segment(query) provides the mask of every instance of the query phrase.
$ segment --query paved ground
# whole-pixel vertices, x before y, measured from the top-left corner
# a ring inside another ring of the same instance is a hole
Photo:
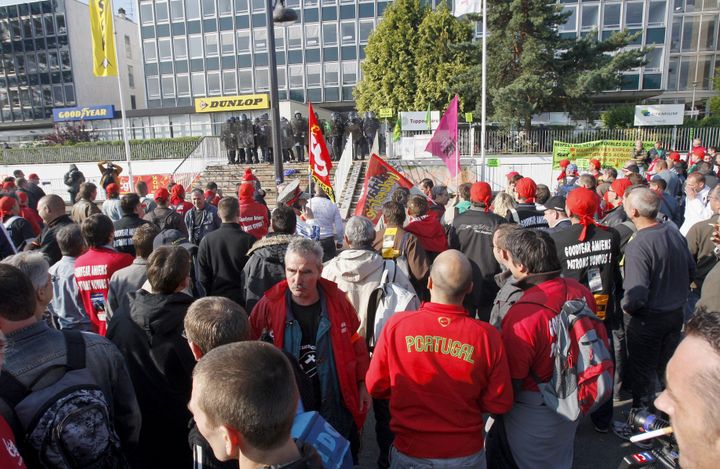
[[[582,421],[578,430],[575,441],[575,452],[574,469],[617,469],[620,462],[624,456],[640,451],[639,449],[621,440],[611,432],[602,435],[594,430],[591,422],[588,417]],[[377,449],[374,431],[374,416],[369,415],[363,435],[363,446],[360,456],[360,464],[355,468],[366,469],[376,469]],[[626,414],[621,414],[628,411],[630,401],[624,401],[615,405],[615,419],[624,419]]]

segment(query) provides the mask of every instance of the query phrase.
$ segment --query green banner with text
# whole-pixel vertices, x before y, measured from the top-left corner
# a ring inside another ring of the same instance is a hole
[[[559,162],[564,159],[568,159],[572,162],[576,163],[580,169],[586,169],[590,159],[596,159],[600,161],[603,167],[609,167],[622,168],[630,158],[636,141],[614,140],[599,140],[582,143],[567,143],[558,141],[554,141],[553,146],[553,168],[559,168]],[[653,147],[654,142],[647,141],[642,143],[646,152]]]

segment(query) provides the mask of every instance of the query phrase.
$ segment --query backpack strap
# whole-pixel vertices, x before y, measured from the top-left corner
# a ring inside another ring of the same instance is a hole
[[[14,222],[23,217],[17,216],[12,216],[4,223],[4,227],[9,230],[11,226]]]
[[[372,351],[371,343],[374,338],[374,326],[377,310],[381,300],[381,295],[383,291],[383,287],[386,283],[390,283],[394,281],[395,273],[395,264],[393,260],[384,260],[384,265],[380,283],[372,292],[369,297],[366,319],[365,341],[369,351]],[[391,264],[393,269],[392,280],[389,279],[389,270],[388,268]]]
[[[63,331],[67,349],[66,353],[67,359],[67,368],[70,370],[78,370],[86,367],[86,348],[84,339],[80,331],[72,330]]]
[[[6,370],[2,370],[0,373],[0,397],[13,409],[26,397],[32,392],[25,386],[14,376]]]

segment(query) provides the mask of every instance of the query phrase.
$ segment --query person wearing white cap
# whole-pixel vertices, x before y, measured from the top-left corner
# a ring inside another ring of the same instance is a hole
[[[277,205],[282,204],[292,208],[295,212],[297,219],[296,234],[300,236],[318,241],[320,240],[320,227],[314,219],[312,210],[307,204],[308,199],[310,199],[310,195],[299,188],[300,181],[296,179],[287,184],[280,192],[277,199]]]

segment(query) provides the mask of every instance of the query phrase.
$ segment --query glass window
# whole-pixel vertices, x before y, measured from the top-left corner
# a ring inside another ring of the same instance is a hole
[[[647,63],[645,66],[645,70],[652,70],[661,69],[662,65],[663,52],[663,48],[662,47],[658,48],[655,48],[649,51],[646,55]]]
[[[202,5],[203,17],[214,17],[216,13],[215,2],[215,0],[202,0]]]
[[[248,0],[235,0],[235,6],[236,12],[241,13],[245,13],[249,11],[249,9]]]
[[[285,32],[284,28],[276,28],[278,27],[274,28],[275,40],[275,47],[276,51],[284,50],[285,44]]]
[[[326,86],[339,85],[339,63],[323,63],[324,69],[324,77]]]
[[[233,94],[237,92],[237,87],[235,71],[233,70],[226,70],[222,72],[223,93],[228,94]]]
[[[253,12],[260,12],[265,10],[266,6],[266,4],[265,0],[252,0],[252,6]]]
[[[679,52],[680,48],[682,28],[682,16],[675,16],[673,19],[672,29],[671,44],[671,52]]]
[[[156,62],[157,58],[155,46],[155,40],[144,40],[144,52],[145,62]]]
[[[638,2],[631,3],[625,3],[625,25],[629,27],[637,27],[642,26],[643,22],[644,3]]]
[[[323,45],[327,46],[332,45],[337,45],[337,24],[333,23],[328,24],[324,23],[322,27],[323,29]]]
[[[682,51],[693,51],[697,50],[700,24],[700,16],[685,16],[682,38]]]
[[[317,46],[319,45],[319,24],[305,24],[305,43],[306,47]]]
[[[307,87],[321,86],[321,66],[318,64],[313,64],[311,65],[307,65]]]
[[[174,51],[174,55],[176,59],[183,59],[187,58],[187,43],[185,37],[175,37],[173,39]]]
[[[42,17],[33,17],[33,25],[34,33],[36,37],[40,37],[44,35],[43,30],[43,22]]]
[[[577,7],[573,6],[565,6],[563,9],[563,13],[570,13],[570,15],[567,19],[565,23],[559,26],[559,32],[568,32],[575,31],[577,27]]]
[[[719,4],[718,0],[704,0],[703,6],[703,10],[713,10],[718,9]]]
[[[680,67],[679,82],[679,91],[689,90],[693,90],[693,84],[695,76],[695,69],[696,61],[695,57],[681,57]]]
[[[144,25],[150,25],[154,24],[153,9],[152,2],[144,2],[140,4],[140,13],[141,23]]]
[[[696,5],[698,5],[703,1],[701,0],[686,0],[686,7],[685,11],[687,12],[691,12],[696,11]]]
[[[597,27],[598,23],[599,7],[598,5],[583,5],[582,10],[582,30],[590,30]]]
[[[190,89],[189,76],[186,74],[176,75],[176,91],[178,97],[183,97],[190,96]]]
[[[665,40],[665,28],[649,28],[646,32],[646,45],[657,44],[664,44]]]
[[[155,2],[155,10],[156,22],[160,23],[169,21],[169,17],[168,6],[167,2]]]
[[[232,0],[218,0],[218,15],[221,16],[230,15],[232,12]]]
[[[304,82],[303,65],[292,65],[288,67],[289,81],[289,87],[292,89],[298,89],[304,87]]]
[[[292,25],[287,27],[287,35],[288,49],[296,49],[302,47],[302,31],[300,25]]]
[[[124,35],[124,40],[125,52],[126,58],[131,59],[132,59],[132,49],[131,40],[129,36],[128,35]]]
[[[199,0],[185,0],[185,13],[187,19],[200,19],[200,9]],[[193,94],[195,94],[194,92],[193,90]]]
[[[648,22],[649,25],[660,25],[665,23],[666,3],[665,1],[652,1],[649,3]]]
[[[341,24],[341,31],[342,43],[343,45],[348,44],[355,44],[356,26],[355,22],[346,22]]]
[[[267,90],[269,87],[268,73],[268,69],[263,68],[261,69],[257,69],[254,71],[255,79],[255,90]]]
[[[50,15],[46,15],[45,18],[45,30],[47,35],[54,35],[55,33],[53,17]]]
[[[287,75],[286,71],[284,67],[276,67],[277,75],[278,89],[282,90],[287,88]]]
[[[218,55],[218,38],[217,33],[206,33],[204,38],[205,40],[205,53],[206,57],[212,57]]]
[[[707,90],[710,89],[710,79],[712,56],[702,56],[698,59],[697,70],[697,75],[696,79],[699,89]]]
[[[220,33],[221,47],[221,51],[222,55],[230,55],[234,54],[234,33],[231,31],[224,31]]]
[[[205,80],[205,76],[203,72],[199,72],[197,73],[192,73],[191,78],[191,87],[193,96],[206,96]]]
[[[129,65],[128,66],[128,86],[132,89],[136,88],[135,87],[134,72],[133,66]]]
[[[250,31],[237,31],[237,47],[238,53],[244,52],[248,52],[250,49]]]
[[[147,80],[147,86],[146,84],[148,97],[150,99],[156,98],[160,98],[160,86],[159,77],[156,76],[152,77],[148,77]]]
[[[267,50],[267,31],[263,27],[259,29],[253,29],[254,49],[256,51],[263,51]]]
[[[372,31],[374,27],[374,21],[370,20],[371,21],[361,21],[359,24],[359,40],[361,44],[366,44]]]
[[[643,89],[661,89],[662,74],[644,74],[643,79]]]
[[[175,98],[174,75],[166,75],[161,78],[162,84],[162,98]]]
[[[63,50],[60,50],[60,56],[61,66],[63,70],[69,70],[71,67],[71,63],[69,50],[65,49],[61,49]],[[27,63],[27,67],[31,64]],[[28,55],[28,57],[33,57],[30,55]],[[33,68],[34,66],[34,59],[33,61]]]
[[[215,71],[207,73],[207,87],[209,95],[216,95],[221,93],[220,72]]]
[[[252,70],[239,70],[239,76],[240,92],[253,91],[252,78]]]
[[[342,62],[342,84],[344,85],[355,84],[357,81],[357,62]]]
[[[202,37],[199,35],[194,35],[188,37],[189,43],[189,50],[191,59],[199,58],[203,58],[203,52]]]
[[[170,38],[164,38],[157,41],[158,47],[159,58],[161,61],[166,60],[171,60],[172,56],[171,43]]]
[[[621,90],[637,90],[639,85],[639,75],[634,74],[632,75],[623,75],[621,79],[621,84],[620,86]]]
[[[184,19],[183,10],[183,0],[170,0],[170,16],[173,21],[180,21]]]
[[[715,50],[715,46],[714,42],[717,34],[716,30],[717,26],[717,15],[703,15],[702,19],[702,23],[699,41],[700,50]]]

